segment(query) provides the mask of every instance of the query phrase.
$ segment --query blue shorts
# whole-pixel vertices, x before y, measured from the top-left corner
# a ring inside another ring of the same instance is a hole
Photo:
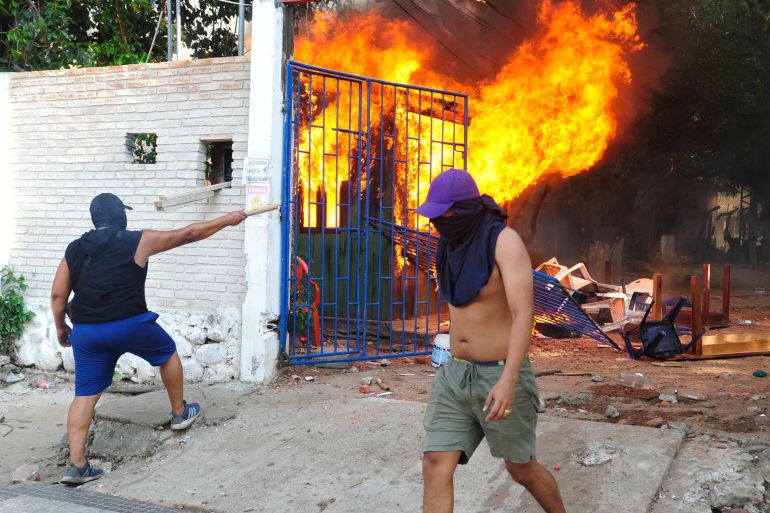
[[[99,394],[111,385],[116,363],[122,354],[129,352],[144,359],[153,366],[161,366],[177,351],[174,341],[156,322],[158,314],[149,311],[138,315],[114,321],[95,323],[74,323],[69,339],[73,349],[75,364],[75,396],[87,396]]]

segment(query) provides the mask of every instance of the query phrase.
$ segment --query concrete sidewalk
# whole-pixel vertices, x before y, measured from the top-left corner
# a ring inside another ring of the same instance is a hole
[[[357,395],[320,383],[310,383],[295,387],[269,388],[250,393],[243,387],[212,387],[188,390],[189,400],[200,400],[209,416],[183,434],[159,430],[156,425],[167,421],[168,404],[163,391],[113,401],[98,410],[96,445],[102,429],[115,447],[128,446],[154,432],[160,445],[154,456],[127,462],[105,477],[81,488],[150,503],[224,513],[322,511],[329,513],[414,513],[421,510],[422,486],[420,449],[423,437],[422,417],[426,404]],[[570,513],[647,513],[683,439],[683,432],[540,416],[538,431],[538,459],[552,470],[559,484]],[[483,443],[469,464],[460,468],[456,477],[456,512],[514,511],[532,513],[542,511],[522,488],[511,480],[500,461],[492,458]],[[12,507],[0,496],[0,512],[23,511]],[[67,508],[56,508],[49,511],[66,512]],[[124,511],[116,509],[95,509],[99,511]]]

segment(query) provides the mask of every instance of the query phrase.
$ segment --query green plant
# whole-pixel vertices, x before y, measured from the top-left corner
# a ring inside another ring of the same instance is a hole
[[[305,280],[299,280],[296,287],[297,291],[296,298],[293,293],[290,298],[292,305],[288,322],[288,330],[295,333],[299,336],[306,336],[309,322],[308,309],[304,306],[296,306],[309,304],[310,298]]]
[[[75,67],[104,66],[166,60],[167,36],[166,9],[169,5],[174,12],[174,2],[153,0],[112,1],[96,0],[0,0],[0,71],[4,68],[17,71],[54,69]],[[183,0],[181,12],[184,45],[193,51],[193,59],[237,55],[237,37],[234,29],[238,11],[237,3],[214,0]],[[246,20],[251,18],[251,9],[246,9]],[[147,47],[154,40],[152,48]]]
[[[33,318],[34,314],[26,308],[23,296],[27,289],[27,285],[23,276],[15,273],[7,265],[0,270],[0,353],[10,355],[13,348],[13,342],[19,338],[23,332],[25,324]]]
[[[135,134],[133,142],[134,146],[132,153],[133,159],[133,163],[151,164],[155,164],[157,155],[156,146],[157,148],[157,136],[153,133],[138,133],[140,134]]]
[[[206,180],[210,180],[213,169],[212,160],[213,144],[206,144],[206,159],[205,164],[204,177]]]

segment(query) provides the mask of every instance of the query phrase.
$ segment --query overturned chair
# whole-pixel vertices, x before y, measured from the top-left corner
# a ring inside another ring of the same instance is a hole
[[[536,323],[555,326],[566,332],[590,338],[620,351],[619,346],[602,331],[599,327],[586,313],[572,296],[573,291],[567,288],[556,278],[540,271],[533,271],[534,317]],[[435,256],[438,244],[438,237],[426,232],[371,218],[369,224],[392,243],[403,247],[404,254],[421,270],[427,273],[430,279],[436,280],[436,267]]]
[[[638,359],[642,356],[658,359],[665,359],[688,354],[702,336],[705,330],[697,335],[693,334],[692,339],[687,345],[683,345],[679,337],[675,324],[676,317],[687,300],[685,297],[680,297],[675,305],[661,321],[647,321],[648,316],[654,304],[654,299],[648,306],[639,326],[628,332],[621,330],[621,334],[631,359]],[[631,340],[631,335],[637,332],[642,344],[640,349],[635,349]]]

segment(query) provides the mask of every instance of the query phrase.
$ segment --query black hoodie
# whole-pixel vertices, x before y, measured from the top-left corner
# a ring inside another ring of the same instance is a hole
[[[89,231],[68,245],[65,255],[70,274],[71,285],[75,293],[70,310],[71,321],[77,323],[88,323],[112,321],[129,317],[147,312],[144,288],[147,270],[137,265],[134,259],[142,232],[117,229],[109,227]]]
[[[455,202],[451,209],[456,215],[451,217],[430,219],[441,236],[438,243],[436,260],[441,295],[453,306],[462,307],[476,300],[481,290],[488,282],[495,265],[495,252],[498,235],[505,229],[507,215],[489,195],[483,195],[477,198]]]

